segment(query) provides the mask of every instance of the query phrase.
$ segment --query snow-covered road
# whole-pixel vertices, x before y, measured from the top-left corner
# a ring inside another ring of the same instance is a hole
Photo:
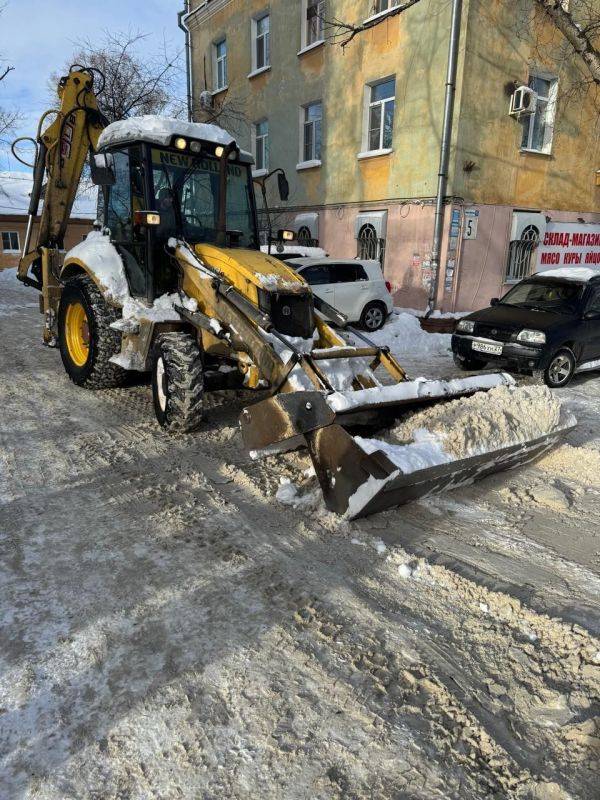
[[[7,273],[0,275],[0,619],[0,798],[10,800],[225,798],[296,800],[414,798],[530,798],[540,800],[596,797],[600,765],[599,694],[600,376],[579,377],[565,394],[581,422],[566,446],[533,467],[491,478],[478,485],[353,523],[341,522],[313,501],[296,510],[274,500],[282,477],[311,491],[307,457],[295,453],[254,463],[243,452],[236,423],[240,399],[216,397],[202,434],[169,438],[154,423],[148,385],[98,393],[82,392],[67,381],[57,351],[42,348],[35,293],[14,284]],[[402,359],[411,373],[450,377],[454,370],[441,341],[428,356],[419,342]],[[396,351],[411,346],[404,335],[397,337]]]

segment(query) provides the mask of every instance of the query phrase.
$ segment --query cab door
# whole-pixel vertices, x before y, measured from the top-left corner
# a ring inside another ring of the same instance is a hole
[[[113,151],[115,179],[115,184],[109,187],[105,215],[105,223],[110,230],[112,240],[122,257],[131,294],[136,297],[147,297],[148,292],[147,277],[147,233],[134,227],[134,211],[143,209],[143,189],[137,177],[137,170],[141,169],[138,148],[134,147],[129,150]]]

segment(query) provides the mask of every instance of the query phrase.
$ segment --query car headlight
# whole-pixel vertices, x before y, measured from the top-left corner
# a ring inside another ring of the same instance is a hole
[[[468,333],[474,333],[475,322],[463,319],[458,323],[457,327],[457,331]]]
[[[535,330],[524,329],[519,333],[517,337],[517,341],[522,342],[536,344],[546,344],[546,335],[544,332]]]

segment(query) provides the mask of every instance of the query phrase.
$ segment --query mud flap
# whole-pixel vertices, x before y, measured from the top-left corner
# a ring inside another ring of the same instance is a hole
[[[368,455],[341,426],[334,424],[307,434],[306,439],[327,508],[352,520],[407,503],[425,496],[472,483],[488,475],[529,463],[553,448],[574,425],[568,423],[550,433],[531,441],[410,473],[405,474],[379,450]]]

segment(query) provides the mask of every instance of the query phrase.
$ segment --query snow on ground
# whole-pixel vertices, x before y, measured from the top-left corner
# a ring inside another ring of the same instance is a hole
[[[241,445],[237,419],[245,400],[227,392],[208,399],[206,426],[196,435],[168,436],[155,426],[148,384],[101,392],[81,391],[66,379],[57,351],[40,346],[42,318],[32,307],[36,294],[0,273],[0,300],[12,315],[0,314],[0,405],[0,615],[0,798],[32,800],[209,799],[314,800],[351,799],[540,800],[596,799],[599,763],[600,619],[597,606],[600,505],[600,377],[579,376],[562,395],[581,421],[566,445],[536,465],[356,522],[344,521],[296,498],[316,487],[308,456],[301,452],[251,462]],[[404,346],[412,371],[446,379],[456,376],[447,353],[412,359]],[[286,491],[292,505],[278,504],[274,495]]]
[[[413,359],[430,356],[445,355],[449,352],[451,336],[447,334],[427,333],[421,327],[417,318],[411,314],[396,309],[384,327],[378,331],[369,333],[368,337],[379,346],[388,345],[393,353],[401,357],[406,355]]]

